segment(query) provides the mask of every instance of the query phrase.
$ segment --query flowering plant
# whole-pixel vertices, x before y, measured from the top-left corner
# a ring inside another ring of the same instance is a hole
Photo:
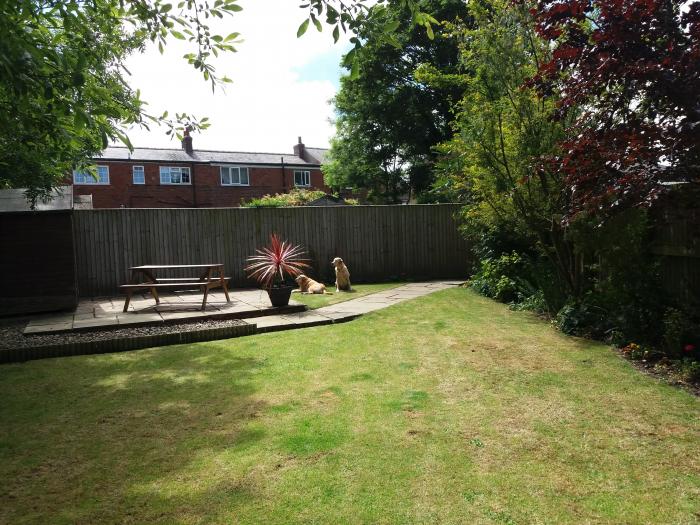
[[[302,273],[303,269],[309,266],[302,257],[304,252],[301,246],[292,244],[287,241],[281,241],[277,234],[270,234],[270,245],[257,250],[257,254],[247,258],[248,265],[244,268],[250,278],[256,279],[264,288],[268,289],[283,282],[286,276],[294,277]]]

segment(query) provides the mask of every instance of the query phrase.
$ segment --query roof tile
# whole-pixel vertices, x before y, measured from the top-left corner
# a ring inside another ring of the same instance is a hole
[[[313,158],[312,161],[306,161],[292,154],[274,153],[241,152],[206,150],[195,150],[193,155],[189,155],[182,149],[152,148],[135,148],[130,152],[127,147],[112,146],[105,149],[95,160],[125,160],[149,162],[154,161],[178,162],[213,163],[256,164],[273,164],[278,165],[282,162],[287,165],[312,166],[317,166],[321,164],[327,150],[320,148],[307,148]]]

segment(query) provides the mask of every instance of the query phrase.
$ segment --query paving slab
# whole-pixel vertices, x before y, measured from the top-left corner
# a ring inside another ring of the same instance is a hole
[[[170,321],[183,319],[202,318],[206,316],[203,316],[201,311],[191,311],[176,310],[172,311],[160,311],[159,314],[161,318],[165,321]]]
[[[246,319],[247,324],[248,323],[257,325],[257,331],[260,333],[287,329],[295,327],[295,323],[292,321],[280,315],[270,315],[268,316]]]
[[[332,324],[333,319],[315,312],[317,311],[306,311],[297,313],[283,315],[282,317],[293,322],[296,325],[311,326],[315,326],[327,324]]]
[[[46,325],[28,325],[23,331],[24,335],[44,333],[48,334],[72,329],[73,322],[71,321],[64,322]]]
[[[346,322],[357,318],[361,316],[361,314],[351,313],[352,312],[332,311],[324,311],[323,316],[333,320],[334,323]]]
[[[74,321],[72,326],[73,330],[89,329],[113,326],[118,326],[118,320],[116,316],[112,317],[103,317],[92,319]]]
[[[121,326],[128,325],[136,325],[160,323],[163,323],[163,317],[158,313],[123,313],[117,315],[118,324]]]

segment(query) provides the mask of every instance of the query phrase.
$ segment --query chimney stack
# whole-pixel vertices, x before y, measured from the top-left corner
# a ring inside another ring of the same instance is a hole
[[[189,155],[193,155],[193,141],[190,135],[190,129],[188,126],[184,131],[184,135],[182,141],[182,149]]]
[[[298,139],[298,144],[295,145],[293,149],[295,155],[303,160],[307,160],[306,157],[305,146],[302,140],[301,136],[299,136]]]

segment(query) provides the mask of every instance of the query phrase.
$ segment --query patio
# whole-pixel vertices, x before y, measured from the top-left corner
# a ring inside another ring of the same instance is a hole
[[[231,302],[226,302],[223,292],[218,291],[210,292],[205,311],[201,310],[201,292],[197,291],[159,294],[161,302],[157,306],[149,292],[134,294],[127,313],[123,312],[124,296],[106,297],[81,300],[75,312],[63,312],[36,316],[31,319],[24,330],[25,335],[61,333],[65,332],[134,326],[154,325],[187,321],[198,321],[208,319],[238,319],[260,317],[275,314],[300,312],[306,309],[304,305],[294,300],[290,301],[289,306],[282,308],[271,307],[266,293],[258,289],[239,289],[230,291]]]
[[[226,302],[223,292],[211,292],[205,310],[201,311],[201,293],[196,291],[165,294],[160,295],[161,304],[155,304],[149,293],[134,294],[127,313],[122,312],[124,301],[123,296],[82,299],[74,313],[66,312],[33,316],[22,332],[28,336],[157,325],[208,320],[245,319],[247,323],[257,325],[258,332],[277,330],[347,321],[366,313],[440,290],[458,285],[462,281],[433,281],[410,283],[385,291],[358,298],[349,297],[347,301],[308,311],[306,305],[292,299],[286,307],[276,308],[271,306],[266,293],[259,289],[246,289],[230,290],[231,302]]]

